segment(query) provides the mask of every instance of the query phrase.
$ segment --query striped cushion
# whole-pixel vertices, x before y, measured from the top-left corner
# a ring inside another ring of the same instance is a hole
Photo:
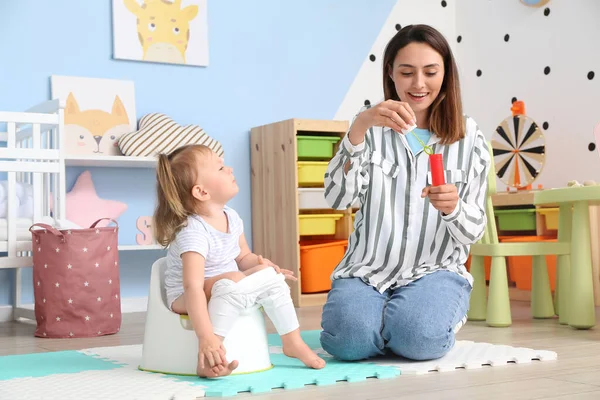
[[[139,130],[121,136],[118,143],[120,149],[123,154],[127,156],[149,156],[156,155],[160,153],[168,153],[181,146],[188,144],[202,144],[207,146],[220,156],[223,157],[223,150],[221,144],[207,135],[203,129],[196,125],[181,126],[175,122],[169,117],[163,114],[157,113],[151,113],[142,117],[139,123]]]

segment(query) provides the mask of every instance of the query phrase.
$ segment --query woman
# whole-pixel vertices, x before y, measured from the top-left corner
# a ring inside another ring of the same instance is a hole
[[[434,359],[445,355],[455,344],[455,334],[466,321],[473,278],[464,267],[471,246],[483,235],[486,219],[484,207],[490,158],[486,140],[473,119],[463,116],[457,67],[448,43],[438,31],[427,25],[410,25],[400,30],[386,46],[383,62],[383,85],[385,101],[358,113],[325,175],[325,196],[332,209],[347,209],[358,198],[361,204],[345,256],[332,274],[333,284],[323,311],[321,345],[327,352],[342,360],[359,360],[386,353],[387,348],[397,355],[416,360]],[[446,184],[434,187],[430,186],[429,158],[416,136],[443,156]],[[414,133],[406,133],[415,125]]]

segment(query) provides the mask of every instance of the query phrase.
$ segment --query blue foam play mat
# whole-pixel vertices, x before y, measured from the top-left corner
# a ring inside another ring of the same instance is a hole
[[[121,367],[124,365],[100,358],[93,357],[77,351],[60,351],[58,352],[38,353],[19,355],[13,355],[0,357],[0,381],[28,377],[36,378],[56,374],[70,374],[85,371],[110,370]]]

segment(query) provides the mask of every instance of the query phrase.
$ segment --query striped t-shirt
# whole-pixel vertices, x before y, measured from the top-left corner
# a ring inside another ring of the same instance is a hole
[[[361,205],[355,216],[355,230],[350,236],[347,252],[332,274],[333,279],[357,277],[382,292],[399,287],[437,270],[447,270],[455,272],[466,278],[472,286],[473,279],[464,266],[468,256],[470,246],[482,237],[486,223],[485,204],[490,156],[486,140],[473,119],[465,116],[466,137],[450,145],[441,145],[439,137],[433,134],[428,141],[435,153],[443,153],[446,181],[457,186],[459,201],[455,210],[444,216],[431,205],[428,198],[421,198],[422,189],[431,183],[428,155],[423,151],[413,154],[405,137],[389,128],[375,127],[369,129],[363,143],[353,147],[346,133],[337,153],[330,162],[325,177],[325,198],[333,209],[346,209],[358,198]],[[349,160],[351,164],[349,171],[344,174],[344,166]]]
[[[239,241],[243,231],[243,222],[235,210],[226,206],[224,212],[228,219],[228,233],[222,232],[214,228],[199,216],[195,215],[188,217],[187,224],[176,235],[175,240],[171,243],[166,256],[167,267],[165,273],[165,283],[167,299],[169,305],[183,293],[183,268],[181,254],[190,251],[200,253],[205,259],[205,279],[227,272],[239,270],[235,260],[240,253]]]

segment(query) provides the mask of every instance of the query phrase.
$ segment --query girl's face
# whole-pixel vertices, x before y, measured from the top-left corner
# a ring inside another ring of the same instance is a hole
[[[201,158],[198,163],[198,184],[192,189],[195,197],[198,190],[202,194],[201,200],[211,200],[219,204],[225,205],[230,200],[238,193],[239,188],[235,179],[232,168],[224,165],[223,159],[219,157],[214,153],[210,153],[210,155]]]
[[[416,114],[418,120],[419,115],[431,105],[439,94],[444,78],[444,63],[441,55],[428,45],[424,43],[419,43],[413,42],[399,50],[393,62],[390,77],[394,82],[396,91],[401,100],[407,102]]]

